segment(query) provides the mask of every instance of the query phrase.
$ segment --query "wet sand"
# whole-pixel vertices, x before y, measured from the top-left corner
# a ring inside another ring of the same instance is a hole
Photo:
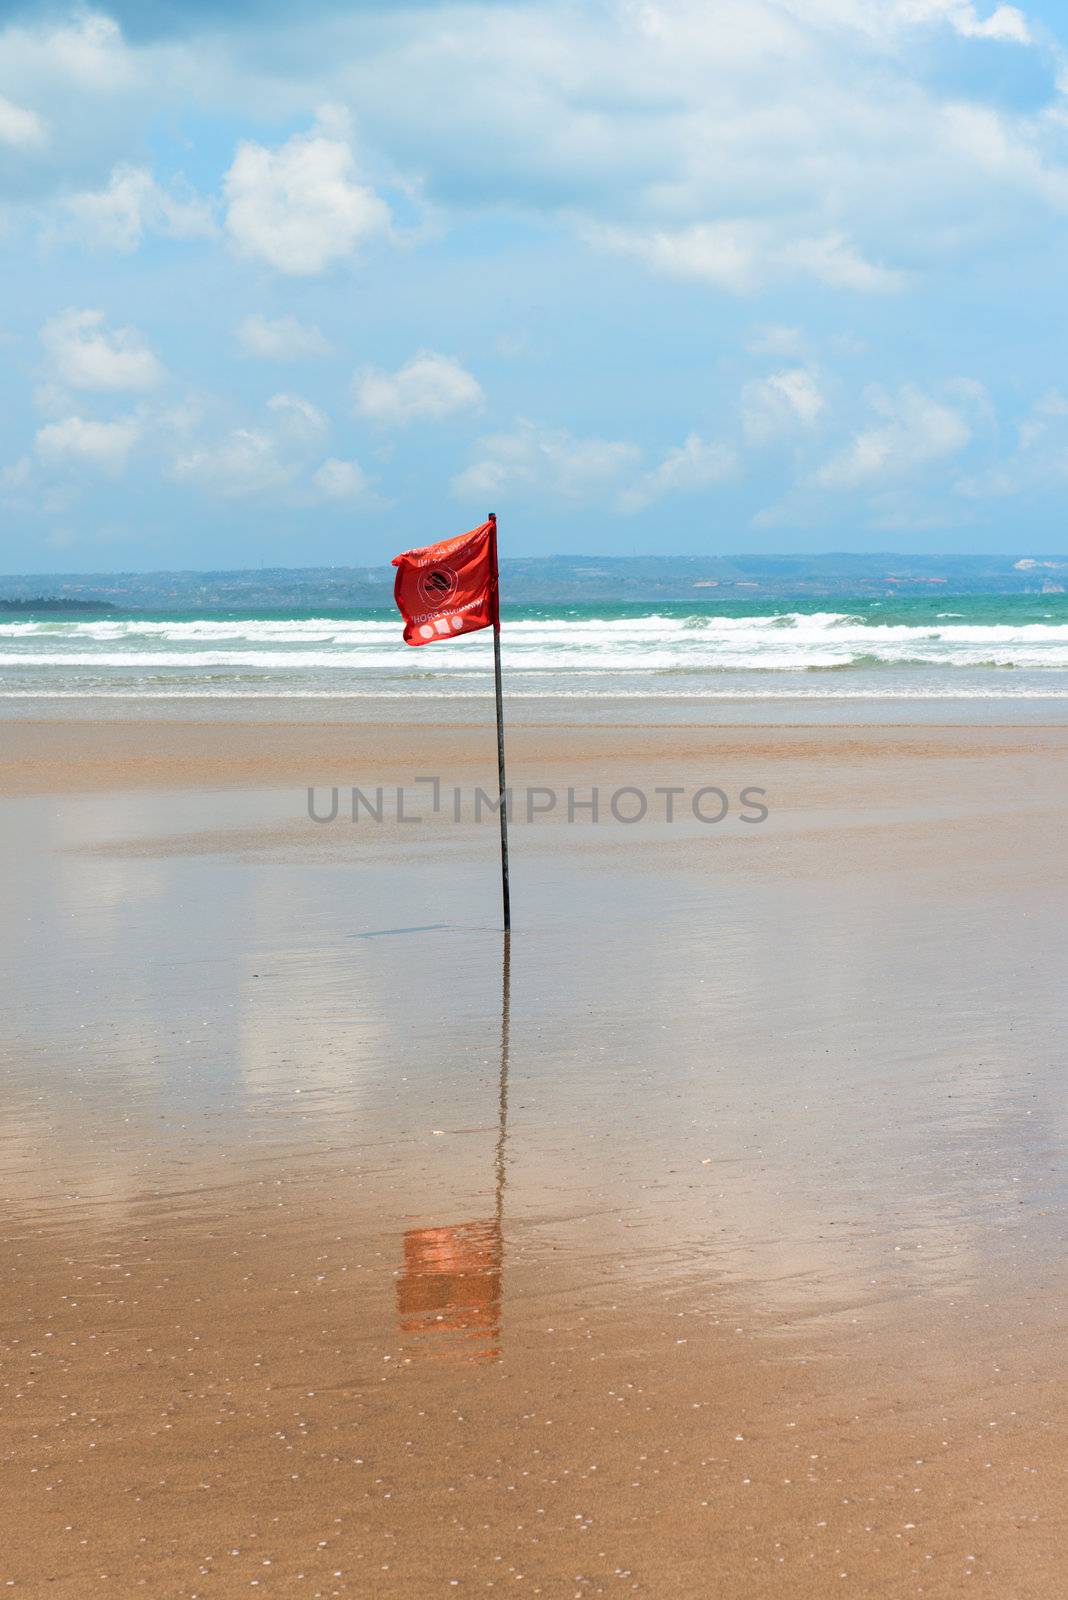
[[[510,748],[513,785],[766,788],[766,823],[674,821],[567,823],[564,808],[513,828],[515,930],[503,963],[493,823],[422,813],[420,823],[309,820],[306,786],[404,786],[416,810],[420,773],[463,788],[492,781],[492,731],[318,723],[70,722],[6,723],[0,779],[5,895],[0,1158],[0,1585],[27,1594],[409,1596],[500,1591],[549,1595],[1060,1596],[1066,1587],[1065,1403],[1064,771],[1068,729],[517,727]]]

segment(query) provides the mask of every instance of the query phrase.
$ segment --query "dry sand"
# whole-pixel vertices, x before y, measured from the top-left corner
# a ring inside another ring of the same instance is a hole
[[[768,822],[567,824],[562,812],[513,827],[515,930],[503,972],[492,820],[314,824],[306,815],[306,785],[408,786],[422,772],[467,789],[493,774],[486,729],[54,721],[5,725],[0,782],[6,892],[0,1190],[0,1585],[28,1595],[417,1597],[469,1593],[750,1597],[785,1595],[1060,1597],[1068,1581],[1065,1502],[1063,944],[1066,729],[517,728],[510,750],[514,785],[766,788]]]

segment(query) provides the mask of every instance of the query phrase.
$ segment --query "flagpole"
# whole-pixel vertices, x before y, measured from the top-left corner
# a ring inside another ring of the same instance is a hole
[[[500,639],[500,608],[497,542],[497,521],[495,513],[490,512],[488,518],[491,528],[493,583],[493,637],[495,693],[498,757],[499,795],[503,913],[503,926],[506,936],[510,931],[510,909],[507,810]]]
[[[502,967],[500,1064],[498,1092],[498,1137],[495,1149],[495,1224],[503,1258],[503,1240],[501,1236],[507,1173],[506,1154],[508,1131],[509,1052],[510,1042],[510,940],[507,936],[503,942]]]

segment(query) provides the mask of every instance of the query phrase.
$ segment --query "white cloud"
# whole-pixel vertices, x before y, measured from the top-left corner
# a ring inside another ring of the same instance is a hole
[[[32,482],[33,472],[32,462],[28,456],[23,456],[0,469],[0,502],[10,509],[31,509],[29,501],[25,493]]]
[[[369,368],[357,374],[354,381],[355,407],[358,414],[382,424],[403,425],[418,420],[441,420],[453,414],[478,408],[484,401],[483,391],[475,377],[454,359],[431,351],[422,351],[394,373]]]
[[[740,293],[793,279],[818,281],[839,292],[884,293],[900,288],[939,256],[964,254],[980,218],[986,231],[1015,235],[1019,176],[1006,166],[993,182],[975,152],[947,138],[945,111],[964,97],[935,66],[951,26],[972,51],[992,39],[1023,44],[1029,30],[1014,7],[949,0],[607,0],[583,8],[548,0],[538,6],[450,7],[448,28],[398,20],[385,55],[360,53],[337,74],[360,109],[361,127],[436,193],[491,207],[503,204],[570,220],[590,242],[633,256],[654,271]],[[982,104],[1015,152],[1055,190],[1066,164],[1063,137],[1043,108],[1010,111],[978,59],[967,100]]]
[[[368,239],[390,229],[389,209],[371,188],[355,181],[355,161],[346,140],[330,135],[334,124],[321,121],[310,134],[295,135],[275,150],[252,141],[242,141],[223,183],[227,203],[226,226],[234,246],[243,254],[265,260],[280,272],[295,275],[316,275],[336,261],[348,258]]]
[[[579,502],[597,497],[617,487],[622,474],[635,467],[641,452],[631,443],[590,438],[578,438],[563,430],[548,429],[522,418],[511,432],[486,437],[477,442],[481,457],[453,480],[453,491],[464,499],[492,498],[503,492],[525,492]]]
[[[0,482],[6,488],[16,488],[24,486],[29,480],[32,469],[32,464],[28,456],[22,456],[16,461],[3,467],[0,471]]]
[[[636,229],[593,226],[583,230],[589,241],[611,251],[636,257],[661,275],[698,281],[735,294],[751,293],[771,283],[810,278],[832,287],[872,293],[891,292],[905,286],[903,273],[866,260],[839,234],[791,238],[771,224],[737,220],[696,224],[683,229]]]
[[[746,348],[754,355],[783,358],[797,357],[803,354],[806,343],[805,337],[800,329],[788,325],[778,324],[768,324],[755,329],[747,342]]]
[[[240,8],[207,31],[204,6],[169,7],[179,23],[166,43],[124,40],[114,21],[84,10],[73,24],[8,25],[0,41],[0,88],[47,113],[58,149],[111,147],[138,148],[125,116],[199,107],[262,119],[265,101],[280,123],[323,96],[359,108],[361,137],[386,172],[447,202],[491,210],[503,204],[645,236],[651,253],[685,258],[659,268],[733,286],[750,281],[746,221],[775,218],[773,249],[801,241],[797,272],[860,288],[888,287],[915,255],[963,247],[961,233],[981,204],[999,230],[1014,230],[1012,172],[1003,172],[991,197],[971,155],[939,132],[945,108],[962,97],[935,54],[949,44],[976,57],[966,92],[1051,179],[1064,167],[1063,141],[1046,106],[1008,111],[992,73],[988,92],[982,76],[991,47],[1034,47],[1038,64],[1052,65],[1058,50],[1047,28],[1031,30],[1021,8],[991,0],[605,0],[583,7],[552,0],[533,6],[502,0],[492,4],[424,8],[393,6],[333,8],[328,28],[294,11],[248,44]],[[289,272],[317,273],[389,224],[384,202],[353,169],[348,137],[327,114],[312,131],[276,147],[247,140],[226,179],[237,248]]]
[[[682,230],[655,229],[647,233],[638,230],[607,227],[591,227],[585,231],[590,242],[617,253],[635,257],[662,275],[705,282],[734,293],[745,293],[756,287],[761,230],[751,222],[725,222],[697,224]]]
[[[271,397],[267,403],[267,408],[272,417],[277,436],[297,445],[313,445],[329,431],[329,422],[323,413],[303,396],[287,393],[280,393]]]
[[[169,468],[170,476],[225,499],[262,497],[288,491],[298,494],[312,461],[317,457],[331,426],[326,416],[308,400],[298,394],[276,394],[267,403],[262,418],[252,424],[217,430],[205,438],[208,419],[195,409],[179,421],[175,431],[184,428],[189,439],[174,452]],[[315,486],[318,498],[324,498],[324,484],[341,483],[338,474],[329,474]]]
[[[356,500],[365,497],[370,492],[370,481],[356,461],[327,458],[312,475],[311,482],[316,494],[324,501],[331,502]]]
[[[129,454],[141,431],[134,418],[111,422],[98,421],[73,415],[61,421],[43,426],[36,435],[36,448],[43,461],[52,464],[83,463],[111,476],[118,475],[126,465]]]
[[[181,452],[174,460],[171,470],[176,480],[188,482],[227,498],[239,498],[267,493],[289,487],[299,470],[298,464],[280,458],[276,439],[268,430],[236,427],[215,444],[203,445]]]
[[[787,241],[777,254],[772,254],[771,263],[787,270],[794,269],[828,286],[868,293],[889,293],[903,288],[907,280],[904,272],[865,260],[840,233]]]
[[[810,429],[817,423],[825,408],[825,399],[817,377],[807,368],[793,368],[748,383],[742,391],[742,422],[747,437],[754,443],[763,444],[778,436],[801,428]]]
[[[960,481],[956,486],[958,493],[967,499],[980,501],[1052,491],[1061,496],[1068,473],[1068,400],[1055,389],[1040,396],[1017,426],[1016,448],[981,471]]]
[[[943,107],[940,118],[940,139],[945,153],[991,185],[1034,197],[1055,211],[1068,211],[1068,167],[1047,161],[1031,130],[1023,120],[1009,120],[991,107],[968,103],[954,103]]]
[[[49,58],[69,81],[95,91],[112,91],[129,83],[134,68],[119,26],[111,17],[87,9],[74,17],[69,23],[47,29],[43,37]]]
[[[1016,6],[1000,3],[988,17],[982,18],[970,0],[898,0],[898,11],[904,21],[922,24],[945,20],[961,37],[1022,44],[1032,43],[1032,35],[1025,16]]]
[[[1060,426],[1059,421],[1068,415],[1068,402],[1057,390],[1046,392],[1033,406],[1030,416],[1020,423],[1018,430],[1018,441],[1021,452],[1030,450],[1046,441],[1052,428]]]
[[[703,441],[697,433],[691,433],[681,446],[668,451],[659,465],[643,476],[633,488],[625,491],[620,498],[621,509],[628,512],[638,512],[666,494],[692,494],[726,481],[736,473],[738,466],[736,453],[730,446],[714,441]]]
[[[35,111],[21,107],[0,93],[0,143],[19,149],[30,149],[42,146],[47,142],[47,130],[44,121]]]
[[[107,329],[102,311],[70,309],[53,318],[44,325],[41,336],[55,379],[69,388],[102,391],[145,391],[156,387],[165,376],[163,368],[138,331],[132,328]]]
[[[243,319],[237,330],[237,337],[240,347],[246,355],[266,360],[295,361],[330,354],[331,347],[319,329],[313,325],[302,323],[292,315],[271,319],[259,314],[253,314]]]
[[[187,239],[211,237],[216,231],[209,204],[193,194],[176,195],[163,189],[148,170],[126,163],[114,166],[107,185],[99,191],[84,191],[65,200],[66,212],[92,244],[126,253],[134,252],[148,233],[158,233],[167,237]]]
[[[868,395],[870,406],[885,419],[877,426],[857,433],[848,448],[816,472],[812,481],[818,487],[831,490],[851,490],[902,479],[931,462],[958,454],[971,440],[972,430],[961,412],[941,402],[913,385],[904,385],[894,396],[873,388]]]
[[[104,96],[127,90],[137,82],[136,64],[114,19],[80,7],[70,19],[61,23],[31,19],[9,22],[0,36],[0,69],[7,87],[17,84],[33,89],[35,99],[41,91],[59,88],[68,102],[73,95]],[[3,10],[9,14],[14,8],[6,5]],[[24,13],[34,8],[22,7]]]

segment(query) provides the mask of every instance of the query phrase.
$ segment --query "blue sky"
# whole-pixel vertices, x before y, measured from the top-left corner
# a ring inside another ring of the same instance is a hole
[[[979,0],[606,0],[333,6],[129,0],[108,10],[0,3],[0,238],[6,290],[0,310],[0,569],[8,572],[374,563],[499,513],[503,546],[516,554],[867,550],[1062,552],[1068,465],[1068,392],[1063,311],[1068,210],[1068,22],[1051,1],[1022,8]]]

